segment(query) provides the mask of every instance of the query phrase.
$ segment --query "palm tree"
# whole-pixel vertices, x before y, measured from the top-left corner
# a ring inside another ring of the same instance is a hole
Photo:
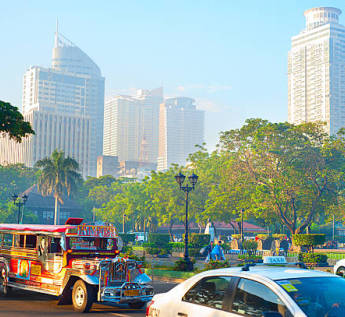
[[[63,204],[63,196],[67,194],[69,196],[74,193],[75,193],[78,185],[82,179],[81,175],[78,171],[79,165],[77,161],[70,157],[65,157],[65,153],[62,151],[54,150],[52,155],[36,162],[35,166],[43,171],[42,172],[38,181],[38,189],[44,197],[53,193],[55,200],[55,205],[54,224],[58,224],[58,203]]]

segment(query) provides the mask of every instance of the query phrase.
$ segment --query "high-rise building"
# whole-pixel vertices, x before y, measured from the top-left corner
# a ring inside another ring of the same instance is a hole
[[[38,160],[50,155],[55,149],[61,150],[78,161],[84,176],[96,176],[97,164],[97,156],[101,155],[103,148],[104,88],[104,80],[97,65],[79,48],[56,31],[55,40],[55,45],[53,49],[52,68],[46,68],[35,66],[28,69],[24,75],[23,84],[23,114],[26,120],[30,121],[36,134],[31,136],[24,140],[23,144],[16,145],[7,139],[2,141],[1,146],[5,148],[0,155],[0,163],[24,163],[30,167]],[[17,152],[15,156],[9,155],[11,149]]]
[[[313,8],[304,12],[306,20],[306,28],[296,36],[292,37],[292,46],[288,56],[288,119],[290,123],[299,124],[305,122],[309,122],[322,121],[326,123],[326,128],[327,133],[332,134],[336,133],[339,129],[345,126],[345,27],[339,23],[339,17],[341,10],[329,7],[322,7],[318,8]]]
[[[158,170],[167,170],[172,163],[176,163],[180,165],[185,165],[188,155],[196,151],[196,145],[201,145],[204,141],[204,111],[198,110],[196,108],[194,99],[183,97],[176,98],[168,98],[161,104],[160,109],[159,136],[159,147]]]
[[[159,114],[159,108],[160,104],[163,100],[163,89],[159,88],[152,90],[138,90],[137,96],[115,96],[106,101],[105,105],[104,120],[104,135],[103,154],[109,156],[117,156],[120,161],[126,161],[147,162],[156,163],[158,155]]]
[[[120,165],[117,157],[115,156],[105,156],[101,155],[103,156],[98,156],[97,161],[97,177],[105,176],[106,175],[110,175],[116,177],[118,176],[120,168]]]

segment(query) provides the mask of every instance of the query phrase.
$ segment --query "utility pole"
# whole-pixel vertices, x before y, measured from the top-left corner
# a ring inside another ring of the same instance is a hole
[[[335,217],[333,213],[333,217],[332,230],[333,228],[332,237],[333,242],[335,239]]]

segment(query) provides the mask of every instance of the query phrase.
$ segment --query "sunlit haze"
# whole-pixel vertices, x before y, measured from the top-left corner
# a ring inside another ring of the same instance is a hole
[[[345,11],[344,1],[228,1],[157,1],[106,1],[102,2],[88,1],[7,1],[1,3],[1,59],[0,98],[21,107],[23,73],[32,65],[50,66],[57,17],[59,22],[59,31],[76,44],[96,62],[105,78],[106,98],[116,94],[130,94],[137,88],[151,89],[163,86],[165,97],[185,96],[196,99],[198,108],[205,110],[205,139],[210,149],[214,149],[220,131],[240,127],[246,118],[259,117],[275,121],[287,121],[287,53],[291,46],[291,36],[298,34],[304,27],[305,21],[303,13],[306,9],[319,6],[333,6]],[[340,23],[345,24],[345,12],[340,17]]]

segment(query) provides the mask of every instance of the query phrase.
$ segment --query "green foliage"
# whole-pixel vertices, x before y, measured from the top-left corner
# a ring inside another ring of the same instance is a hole
[[[218,261],[210,260],[209,262],[205,264],[205,268],[206,270],[210,270],[222,268],[226,268],[231,266],[229,262],[227,261]]]
[[[210,235],[208,234],[204,234],[192,233],[189,238],[189,241],[191,245],[195,248],[201,248],[209,244],[210,240]]]
[[[148,236],[148,243],[154,244],[155,246],[160,247],[158,246],[165,247],[167,244],[168,246],[170,241],[170,237],[168,234],[164,234],[150,233]]]
[[[266,240],[269,236],[268,234],[257,234],[256,237],[262,240]]]
[[[295,246],[301,246],[312,247],[323,244],[325,241],[325,234],[295,234],[293,235],[292,236],[292,241]]]
[[[82,180],[81,174],[78,172],[79,168],[78,162],[69,156],[65,158],[65,152],[54,150],[52,155],[36,162],[35,167],[41,169],[41,173],[38,180],[38,189],[44,197],[53,193],[55,200],[55,211],[54,224],[57,224],[57,213],[58,203],[63,204],[64,195],[70,196],[72,194],[76,193],[79,185],[81,184]]]
[[[119,235],[123,241],[124,245],[125,246],[131,243],[133,244],[135,241],[135,234],[127,233],[119,233]]]
[[[258,243],[254,240],[245,240],[243,243],[243,247],[250,255],[255,253],[257,249],[258,245]]]
[[[173,270],[176,271],[188,271],[188,266],[186,261],[184,260],[186,259],[180,259],[175,262]],[[195,260],[193,259],[191,259],[191,261],[194,265],[195,264]]]
[[[300,253],[298,257],[299,259],[299,261],[301,261],[305,263],[327,263],[327,255],[325,254],[313,253],[309,253]]]
[[[18,108],[13,106],[9,103],[0,100],[0,132],[9,136],[9,138],[13,139],[17,142],[21,142],[23,137],[27,137],[30,134],[35,134],[31,127],[30,123],[25,121],[23,115],[19,112]]]
[[[272,237],[275,239],[282,240],[287,236],[284,234],[272,234]]]
[[[156,255],[165,255],[170,254],[171,250],[170,237],[168,234],[164,234],[150,233],[148,236],[148,243],[143,245],[147,246],[147,250],[149,254]]]

